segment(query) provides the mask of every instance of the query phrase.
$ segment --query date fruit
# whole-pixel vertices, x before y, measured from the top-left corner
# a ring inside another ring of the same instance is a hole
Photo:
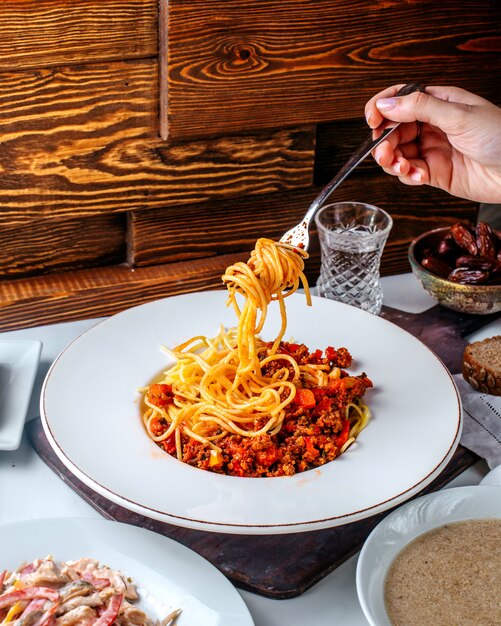
[[[476,227],[470,228],[458,222],[451,227],[441,240],[423,250],[421,264],[432,273],[455,282],[465,284],[499,284],[501,279],[501,232],[493,229],[487,222],[479,222]]]
[[[464,249],[471,255],[476,255],[478,251],[477,243],[472,233],[463,225],[459,223],[455,223],[451,228],[451,233],[454,240],[460,248]]]
[[[450,273],[448,278],[452,281],[464,284],[483,284],[488,280],[489,276],[489,272],[481,270],[475,270],[462,267],[457,268]]]
[[[486,271],[492,271],[496,266],[496,262],[488,258],[482,256],[462,255],[456,259],[455,264],[456,268],[464,267],[470,269],[476,269]]]
[[[492,259],[496,258],[496,246],[495,236],[491,227],[486,222],[479,222],[476,228],[476,242],[479,255]]]
[[[451,272],[451,267],[443,260],[430,255],[423,258],[421,264],[427,269],[431,272],[443,278],[447,278]]]
[[[452,260],[463,251],[459,248],[452,237],[449,232],[439,243],[436,250],[438,255],[448,261]]]

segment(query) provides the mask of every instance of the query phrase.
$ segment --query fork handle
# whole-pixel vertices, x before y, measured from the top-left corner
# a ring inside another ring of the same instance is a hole
[[[314,215],[324,202],[331,194],[358,165],[383,141],[401,124],[397,123],[396,125],[384,129],[381,135],[377,139],[373,139],[372,131],[368,136],[359,146],[350,158],[341,168],[334,177],[323,189],[320,193],[314,200],[305,215],[304,220],[309,224]],[[424,92],[424,87],[417,83],[408,83],[395,94],[399,96],[407,95],[416,91]]]

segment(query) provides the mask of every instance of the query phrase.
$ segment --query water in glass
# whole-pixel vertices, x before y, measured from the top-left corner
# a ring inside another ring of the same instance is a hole
[[[330,205],[318,221],[321,250],[321,267],[317,285],[319,295],[353,305],[372,313],[378,314],[382,306],[383,294],[379,279],[379,270],[381,257],[391,224],[391,219],[386,213],[375,207],[353,203],[341,203],[337,205]],[[341,219],[344,212],[349,211],[348,219]]]

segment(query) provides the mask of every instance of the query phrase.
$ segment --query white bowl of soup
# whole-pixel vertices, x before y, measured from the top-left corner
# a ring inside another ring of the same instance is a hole
[[[387,516],[370,534],[364,545],[359,558],[356,577],[358,598],[370,626],[487,626],[501,623],[499,592],[501,588],[501,486],[472,486],[447,489],[418,498],[404,505]]]

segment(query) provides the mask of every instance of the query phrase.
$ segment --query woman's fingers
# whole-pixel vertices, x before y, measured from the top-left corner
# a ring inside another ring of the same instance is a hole
[[[399,85],[395,85],[385,89],[374,96],[368,101],[365,107],[365,115],[368,125],[373,129],[377,128],[383,121],[385,119],[376,106],[376,101],[380,98],[393,97],[405,84],[401,84]]]
[[[434,97],[444,101],[460,103],[464,105],[477,106],[488,104],[488,102],[482,97],[457,87],[445,86],[430,86],[426,88],[426,93]]]
[[[376,107],[385,118],[394,121],[407,123],[417,121],[429,124],[439,128],[446,133],[453,132],[467,125],[468,116],[471,115],[472,105],[467,103],[448,101],[433,96],[427,93],[415,92],[406,96],[398,97],[388,97],[378,98],[375,103]]]
[[[404,184],[411,185],[417,185],[430,184],[431,182],[429,170],[427,163],[421,159],[411,159],[409,162],[410,167],[406,175],[399,177]]]
[[[417,121],[429,123],[441,129],[445,132],[452,132],[465,126],[472,108],[490,105],[485,99],[456,87],[430,86],[425,88],[425,92],[414,92],[406,96],[396,96],[402,85],[395,85],[378,93],[369,100],[365,107],[365,115],[369,126],[374,129],[378,127],[385,119],[400,122],[408,122]]]
[[[399,152],[404,158],[408,160],[412,159],[416,159],[420,156],[421,152],[419,146],[414,142],[410,142],[412,143],[402,144],[399,148]]]
[[[421,159],[407,159],[402,156],[396,159],[389,167],[383,167],[384,171],[389,174],[398,177],[400,181],[408,185],[413,185],[430,184],[429,170],[425,161]]]
[[[415,92],[402,97],[397,95],[401,85],[394,85],[373,96],[366,104],[365,113],[367,121],[376,136],[382,129],[396,122],[402,124],[373,151],[374,158],[386,172],[398,177],[403,183],[410,185],[428,184],[460,197],[482,202],[498,203],[501,178],[501,108],[481,97],[456,87],[428,86],[424,92]],[[419,127],[422,133],[418,137]]]
[[[416,123],[404,124],[388,136],[389,137],[373,150],[373,156],[378,163],[383,166],[389,165],[395,157],[394,153],[397,148],[403,145],[410,145],[419,135],[419,126]]]

